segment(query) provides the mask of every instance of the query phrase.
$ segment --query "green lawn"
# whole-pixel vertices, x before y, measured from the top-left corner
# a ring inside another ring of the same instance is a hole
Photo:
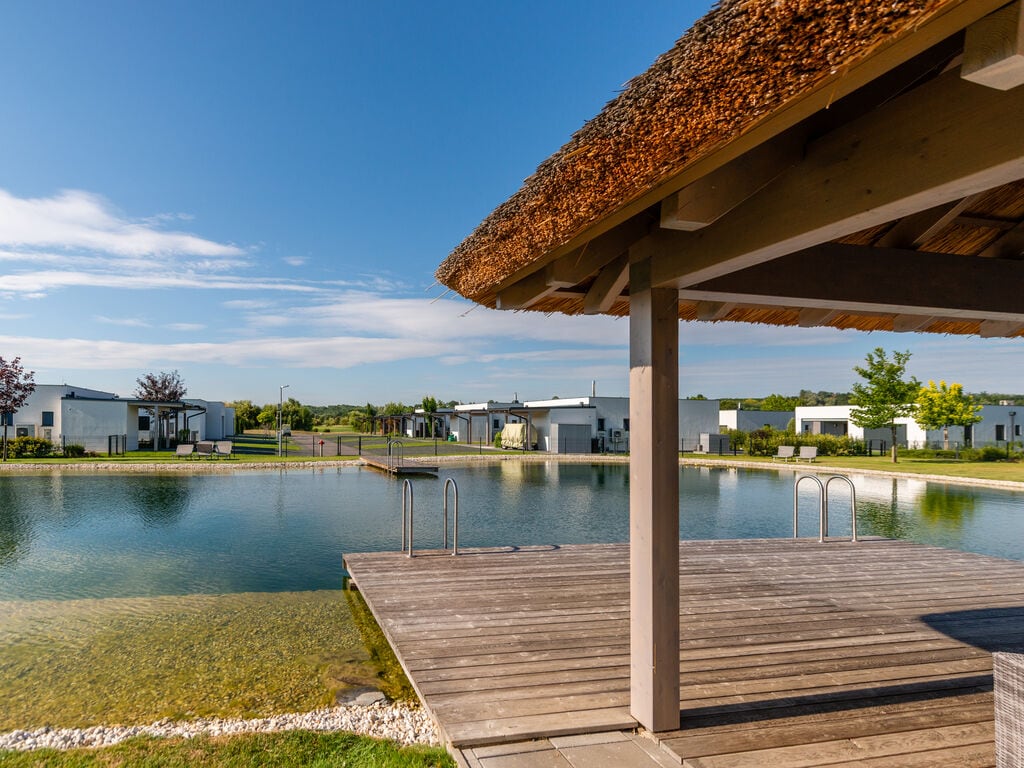
[[[887,456],[851,456],[847,457],[829,456],[819,457],[811,466],[816,468],[825,466],[854,471],[860,470],[946,476],[952,478],[971,478],[989,480],[1024,482],[1024,463],[1010,461],[982,462],[971,462],[933,458],[918,458],[911,456],[901,456],[895,465]],[[704,457],[688,454],[685,458],[716,461],[725,463],[738,461],[759,463],[769,466],[781,467],[807,466],[805,462],[775,462],[769,457],[733,456],[729,455]]]
[[[111,747],[62,751],[44,750],[29,752],[0,751],[0,764],[7,768],[122,768],[127,765],[148,768],[247,768],[268,765],[286,768],[454,768],[455,762],[440,748],[413,747],[401,748],[392,743],[343,733],[318,733],[303,731],[244,735],[223,738],[201,737],[187,739],[134,738]]]

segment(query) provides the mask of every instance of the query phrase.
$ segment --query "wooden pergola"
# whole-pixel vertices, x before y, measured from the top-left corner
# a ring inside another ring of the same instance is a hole
[[[724,0],[536,171],[519,192],[495,210],[438,268],[437,279],[475,302],[501,309],[630,316],[631,414],[631,706],[633,716],[650,730],[674,729],[679,722],[678,399],[678,320],[733,321],[779,325],[1020,337],[1024,334],[1024,73],[1024,18],[1020,0],[744,0]]]

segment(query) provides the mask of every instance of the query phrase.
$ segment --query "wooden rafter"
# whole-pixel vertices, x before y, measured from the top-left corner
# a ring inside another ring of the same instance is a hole
[[[1024,262],[828,243],[679,290],[680,298],[693,301],[727,302],[771,306],[802,307],[849,312],[925,315],[1024,322],[1024,296],[1019,287],[1024,281]]]
[[[994,89],[1009,90],[1024,84],[1024,4],[1019,0],[1012,3],[970,25],[966,30],[962,74],[965,79]]]
[[[629,280],[629,262],[627,254],[623,254],[602,269],[584,299],[584,314],[598,314],[607,312],[619,297]]]
[[[821,138],[808,147],[806,158],[729,215],[701,231],[689,233],[660,230],[648,236],[648,249],[652,256],[652,278],[656,284],[684,287],[983,191],[1024,177],[1024,148],[1019,127],[1024,121],[1024,99],[1019,92],[1000,92],[963,81],[951,71]]]

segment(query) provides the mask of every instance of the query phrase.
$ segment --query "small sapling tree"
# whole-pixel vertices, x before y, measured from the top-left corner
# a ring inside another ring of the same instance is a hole
[[[20,357],[16,357],[8,362],[0,356],[0,417],[4,422],[2,460],[6,461],[8,457],[8,428],[13,416],[25,403],[35,388],[33,371],[26,372],[22,366]]]
[[[974,398],[964,393],[961,383],[953,383],[947,386],[946,381],[940,381],[938,387],[930,380],[927,387],[922,387],[919,391],[916,402],[915,421],[925,430],[935,430],[942,429],[944,449],[949,450],[948,426],[966,427],[982,420],[980,413],[981,406],[975,403]]]
[[[865,367],[855,366],[854,371],[865,381],[853,385],[851,401],[854,407],[851,412],[851,421],[858,426],[868,429],[879,429],[888,427],[891,431],[891,459],[894,464],[898,461],[897,429],[896,419],[911,415],[915,409],[915,402],[921,387],[917,378],[904,379],[906,364],[912,354],[908,351],[893,353],[893,359],[889,361],[884,350],[880,347],[867,354]]]

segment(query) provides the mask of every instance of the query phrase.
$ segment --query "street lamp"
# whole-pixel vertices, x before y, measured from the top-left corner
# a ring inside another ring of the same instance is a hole
[[[281,385],[279,388],[279,401],[278,424],[278,457],[282,456],[283,434],[283,390],[289,387],[289,385]]]

